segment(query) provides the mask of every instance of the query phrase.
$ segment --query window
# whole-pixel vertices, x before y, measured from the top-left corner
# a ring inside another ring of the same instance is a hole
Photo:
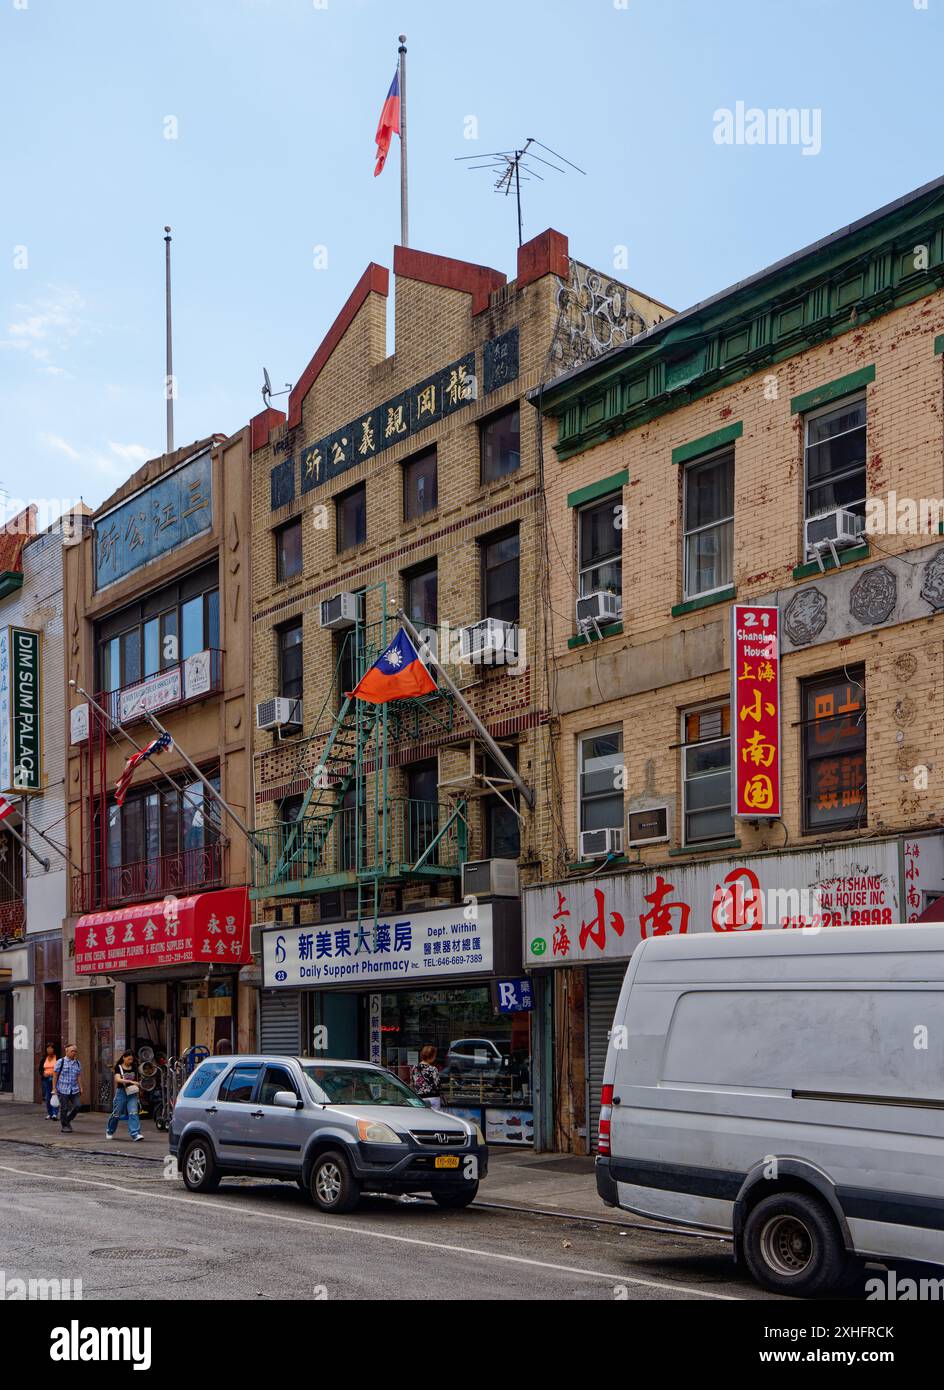
[[[684,841],[685,845],[730,838],[734,830],[731,800],[730,705],[726,703],[682,714],[682,778]]]
[[[242,1064],[233,1068],[221,1085],[218,1098],[220,1102],[239,1103],[251,1103],[253,1092],[261,1070],[260,1065]]]
[[[353,690],[363,672],[365,664],[365,639],[363,623],[364,613],[364,599],[363,590],[356,594],[357,601],[358,620],[355,626],[334,634],[334,661],[337,674],[337,708],[340,709],[347,693]]]
[[[482,798],[484,825],[485,857],[517,859],[520,854],[520,821],[513,808],[517,803],[517,794],[513,786],[501,786],[501,796],[495,794]],[[507,774],[487,753],[484,762],[484,771],[487,776],[503,783],[508,781]],[[516,769],[518,761],[518,747],[503,748],[505,755]]]
[[[293,699],[301,698],[303,691],[303,647],[302,643],[303,629],[303,619],[299,618],[277,629],[278,679],[279,692],[281,696]]]
[[[684,598],[689,599],[725,588],[732,583],[734,491],[734,450],[730,449],[687,466],[684,472]]]
[[[435,628],[438,621],[438,569],[436,559],[404,573],[405,601],[406,612],[412,623],[420,628],[427,627]]]
[[[105,693],[113,693],[170,668],[196,652],[220,650],[220,618],[217,570],[214,563],[152,593],[99,623],[96,632],[99,689]],[[221,669],[217,661],[212,666],[214,688],[218,688]],[[119,714],[117,703],[112,702],[114,716]]]
[[[579,830],[584,831],[610,828],[619,829],[623,827],[623,790],[620,781],[623,765],[623,737],[621,729],[609,729],[582,735],[579,740]]]
[[[808,414],[804,417],[805,439],[805,515],[807,519],[837,508],[843,508],[864,519],[867,490],[866,471],[866,397],[862,395]]]
[[[847,828],[862,823],[866,815],[866,710],[864,667],[804,682],[802,686],[804,789],[804,830],[808,832]]]
[[[262,1105],[273,1105],[276,1093],[282,1091],[292,1092],[298,1100],[298,1087],[288,1072],[279,1067],[267,1066],[265,1070],[257,1102]]]
[[[366,486],[362,484],[341,494],[335,499],[336,513],[336,544],[338,553],[366,543],[367,531],[366,506]]]
[[[516,405],[480,423],[481,482],[486,482],[498,479],[518,470],[520,466],[520,405]]]
[[[519,558],[520,552],[518,527],[514,528],[484,539],[481,543],[482,592],[482,604],[485,617],[492,617],[516,624],[519,617]]]
[[[412,862],[416,862],[438,833],[438,766],[435,759],[410,766],[406,769],[408,802],[407,811],[407,853]],[[436,863],[434,851],[425,862]]]
[[[199,1098],[207,1091],[219,1075],[229,1063],[216,1061],[204,1061],[195,1071],[184,1089],[183,1094],[186,1098],[191,1099]]]
[[[302,522],[300,516],[275,530],[276,558],[276,578],[279,583],[301,574],[302,569]]]
[[[405,520],[413,519],[435,509],[438,505],[437,450],[433,447],[406,461],[403,467],[404,498],[403,507]]]
[[[304,794],[299,794],[284,798],[277,804],[277,819],[283,823],[292,823],[298,820],[304,800]]]
[[[579,510],[577,515],[578,539],[579,592],[581,597],[600,590],[621,595],[622,579],[622,532],[617,525],[618,509],[621,505],[621,494],[615,493],[602,500]]]

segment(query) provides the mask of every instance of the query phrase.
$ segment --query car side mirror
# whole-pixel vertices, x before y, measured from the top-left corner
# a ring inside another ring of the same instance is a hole
[[[303,1102],[294,1092],[286,1091],[280,1091],[275,1093],[273,1100],[274,1105],[295,1110],[299,1110],[303,1108]]]

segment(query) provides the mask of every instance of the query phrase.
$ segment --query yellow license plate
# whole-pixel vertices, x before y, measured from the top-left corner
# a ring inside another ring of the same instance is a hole
[[[438,1169],[453,1169],[458,1168],[460,1160],[458,1156],[445,1155],[445,1156],[436,1156],[434,1166]]]

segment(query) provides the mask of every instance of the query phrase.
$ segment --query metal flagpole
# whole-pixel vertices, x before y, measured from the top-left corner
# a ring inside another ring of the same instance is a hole
[[[406,70],[406,35],[402,34],[399,37],[399,87],[400,109],[399,117],[400,137],[401,191],[401,244],[405,247],[409,245],[408,200],[407,129]]]
[[[0,828],[5,828],[42,867],[47,872],[50,867],[50,861],[42,857],[34,851],[22,834],[14,827],[8,823],[8,817],[4,821],[0,823]]]
[[[171,228],[165,225],[165,294],[166,316],[166,366],[165,385],[166,407],[166,452],[170,455],[174,450],[174,397],[175,389],[173,375],[171,298]]]
[[[441,674],[446,685],[470,721],[478,736],[491,755],[522,795],[529,808],[533,809],[535,802],[534,793],[488,732],[481,720],[465,699],[433,652],[424,644],[417,631],[402,608],[397,608],[397,616],[419,653],[421,648],[425,648],[425,655],[420,658],[424,660],[428,659]]]

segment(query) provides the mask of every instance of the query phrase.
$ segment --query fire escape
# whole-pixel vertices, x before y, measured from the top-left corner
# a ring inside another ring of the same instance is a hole
[[[376,661],[396,634],[398,622],[387,610],[385,583],[380,584],[384,616],[374,624],[359,621],[345,632],[327,695],[310,735],[299,745],[294,781],[304,778],[307,784],[297,819],[255,831],[254,881],[251,896],[256,899],[289,898],[300,900],[312,894],[342,888],[357,889],[358,921],[379,915],[383,885],[458,877],[468,852],[467,800],[459,794],[446,804],[390,795],[391,751],[436,726],[447,732],[455,723],[455,701],[445,686],[430,695],[376,705],[351,698],[341,687],[353,672],[356,681]]]

